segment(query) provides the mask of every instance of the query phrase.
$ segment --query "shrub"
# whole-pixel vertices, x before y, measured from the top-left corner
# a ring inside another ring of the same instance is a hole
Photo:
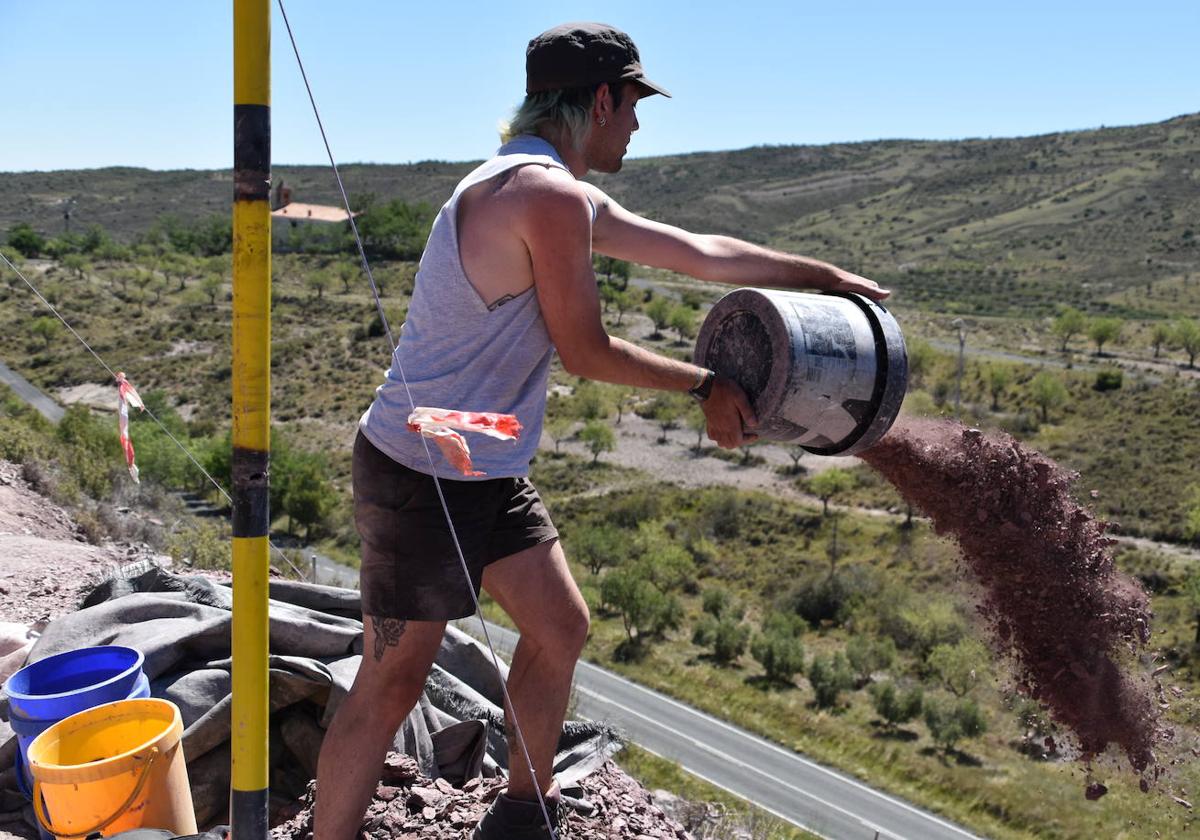
[[[574,393],[569,400],[569,411],[575,418],[585,421],[600,420],[605,419],[612,413],[612,405],[607,393],[596,383],[588,380],[581,380],[576,387]]]
[[[668,630],[677,628],[682,620],[682,607],[674,596],[665,594],[635,569],[622,567],[611,571],[601,581],[601,596],[605,603],[612,605],[621,615],[629,643],[640,644],[647,635],[661,635]]]
[[[822,515],[827,517],[829,501],[854,488],[857,482],[854,474],[845,469],[834,467],[818,473],[807,481],[808,490],[822,501],[823,507]]]
[[[872,686],[870,691],[873,707],[886,724],[891,729],[915,719],[921,714],[924,698],[923,691],[920,686],[915,686],[903,692],[898,691],[893,681],[889,680]]]
[[[1097,372],[1093,388],[1097,391],[1102,392],[1121,389],[1123,382],[1123,371],[1113,368],[1106,368]]]
[[[385,204],[377,204],[369,200],[364,200],[363,214],[357,223],[364,246],[369,256],[387,259],[416,260],[420,257],[436,212],[427,202],[409,204],[399,198]]]
[[[230,570],[232,561],[231,549],[222,526],[198,521],[185,527],[171,535],[167,541],[167,553],[177,562],[186,564],[198,569],[221,570]]]
[[[0,459],[22,464],[36,457],[44,457],[47,447],[47,443],[44,437],[38,434],[25,423],[9,417],[0,417]]]
[[[727,588],[720,586],[714,586],[705,589],[702,598],[702,608],[704,612],[718,619],[728,615],[740,620],[744,615],[744,608]]]
[[[691,555],[658,521],[640,525],[633,542],[637,558],[635,566],[639,574],[655,585],[660,591],[667,592],[680,589],[695,580],[695,567]]]
[[[936,675],[946,689],[957,697],[966,696],[978,682],[979,676],[987,666],[988,658],[987,652],[979,642],[970,638],[964,638],[953,644],[939,644],[932,649],[927,656],[926,663],[932,673]]]
[[[865,568],[852,566],[832,574],[823,571],[811,573],[800,582],[789,598],[793,611],[804,618],[809,624],[815,627],[824,623],[838,625],[844,623],[858,607],[866,601],[876,588],[873,577]]]
[[[1053,334],[1061,340],[1061,352],[1066,352],[1070,340],[1073,336],[1084,332],[1087,327],[1087,318],[1081,311],[1067,306],[1053,321],[1051,327]]]
[[[887,637],[879,638],[860,634],[852,637],[847,644],[846,651],[847,659],[859,685],[867,683],[874,672],[884,670],[891,666],[896,656],[896,647],[894,641]]]
[[[630,542],[626,531],[608,523],[604,523],[597,525],[585,525],[576,532],[572,533],[570,544],[576,558],[586,566],[593,576],[597,576],[602,569],[619,565],[628,557],[630,550]]]
[[[769,680],[780,682],[790,682],[793,675],[803,670],[804,658],[804,650],[800,639],[803,629],[802,623],[796,616],[784,613],[771,613],[763,622],[762,632],[754,638],[751,648],[751,654],[763,667]]]
[[[923,599],[903,589],[891,588],[872,601],[873,615],[881,632],[890,637],[899,649],[906,650],[923,660],[938,644],[955,644],[966,634],[966,624],[952,604],[940,599]]]
[[[702,515],[711,528],[715,537],[728,539],[737,537],[740,533],[742,518],[742,502],[736,490],[729,488],[716,488],[704,500],[702,507]]]
[[[645,308],[645,312],[654,324],[655,332],[653,337],[659,337],[663,328],[667,326],[672,308],[669,300],[663,297],[655,297],[649,302]]]
[[[611,506],[608,513],[609,521],[622,528],[636,528],[640,523],[656,520],[662,513],[662,492],[653,488],[640,487],[620,496]]]
[[[593,456],[593,464],[597,464],[600,453],[613,451],[616,444],[616,437],[612,428],[602,420],[588,420],[579,435],[581,439]]]
[[[110,419],[106,421],[93,415],[87,407],[77,404],[68,408],[56,429],[57,438],[65,445],[67,451],[58,453],[84,492],[94,499],[104,499],[111,491],[114,473],[123,462],[116,426]]]
[[[750,634],[749,626],[732,617],[725,617],[717,621],[712,641],[713,653],[714,658],[718,663],[725,664],[731,663],[745,652]]]
[[[1030,396],[1041,412],[1041,423],[1048,423],[1050,411],[1060,406],[1066,402],[1068,394],[1066,387],[1060,378],[1044,371],[1037,374],[1030,382]]]
[[[840,693],[851,688],[853,684],[853,676],[844,654],[838,653],[831,657],[816,657],[808,667],[808,679],[814,691],[817,708],[834,708],[838,703]]]
[[[31,225],[25,222],[19,222],[11,227],[7,234],[7,244],[23,256],[29,258],[36,257],[46,249],[46,239],[34,230]]]
[[[960,739],[977,737],[986,731],[986,719],[978,705],[973,700],[965,699],[956,701],[946,697],[931,697],[924,702],[924,719],[935,742],[947,752],[951,751]]]

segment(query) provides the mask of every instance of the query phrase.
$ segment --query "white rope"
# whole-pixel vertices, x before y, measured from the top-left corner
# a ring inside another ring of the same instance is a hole
[[[416,408],[395,342],[388,324],[377,286],[372,275],[361,237],[352,213],[348,196],[330,146],[284,5],[283,0],[277,1],[331,166],[345,207],[362,265],[367,275],[377,308],[385,330],[391,356],[398,370],[412,409]],[[498,676],[500,672],[499,658],[490,637],[459,541],[426,438],[420,435],[422,443],[455,550],[458,557],[482,632]],[[539,805],[553,840],[557,839],[519,722],[515,707],[508,692],[506,681],[501,677],[500,682],[507,710],[512,719],[513,729],[532,780]]]
[[[0,249],[0,258],[29,288],[42,303],[71,333],[91,354],[116,382],[117,374],[74,328],[41,293],[33,284],[7,257]],[[149,408],[145,406],[144,411],[216,489],[228,504],[232,505],[232,499],[222,486],[200,463],[182,442],[178,440]],[[301,579],[305,577],[304,573],[293,563],[282,550],[267,541],[276,552]]]

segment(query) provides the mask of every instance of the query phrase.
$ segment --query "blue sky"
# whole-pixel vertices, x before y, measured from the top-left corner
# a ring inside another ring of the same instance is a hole
[[[1200,109],[1200,2],[859,2],[656,0],[407,3],[370,0],[290,0],[286,5],[339,162],[479,159],[496,146],[495,124],[519,102],[523,91],[523,52],[529,37],[564,20],[600,19],[626,29],[638,43],[649,75],[672,91],[674,99],[652,98],[638,107],[642,126],[629,148],[632,156],[737,148],[760,144],[816,144],[884,138],[950,138],[1024,135],[1090,127],[1152,122]],[[155,168],[219,168],[231,166],[232,0],[0,0],[1,171],[131,165]],[[273,155],[276,163],[320,163],[324,153],[276,7],[273,32]]]

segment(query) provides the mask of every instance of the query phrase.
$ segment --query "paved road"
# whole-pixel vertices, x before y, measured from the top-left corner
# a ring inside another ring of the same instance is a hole
[[[34,408],[51,422],[56,423],[60,420],[66,411],[54,401],[45,395],[31,383],[22,376],[0,361],[0,381],[9,387],[22,399]]]
[[[977,835],[749,733],[590,664],[580,662],[575,675],[576,711],[582,717],[613,723],[641,747],[679,763],[686,771],[752,802],[780,818],[832,840],[966,840]],[[516,633],[489,623],[488,631],[499,652],[510,653],[516,641]],[[473,619],[463,622],[464,629],[478,634],[478,622]]]

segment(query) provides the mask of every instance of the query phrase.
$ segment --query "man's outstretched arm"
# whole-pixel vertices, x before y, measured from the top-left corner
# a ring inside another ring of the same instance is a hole
[[[565,369],[576,376],[662,390],[687,391],[697,384],[702,371],[694,365],[665,357],[606,333],[601,317],[601,308],[592,267],[590,241],[591,230],[590,209],[583,194],[569,177],[534,171],[523,187],[528,202],[514,221],[518,232],[528,248],[538,300],[546,326]],[[725,448],[735,447],[751,439],[748,432],[757,422],[744,392],[733,380],[717,377],[710,398],[703,403],[710,438]]]
[[[856,292],[876,300],[885,298],[891,293],[870,280],[817,259],[780,252],[727,236],[696,234],[677,227],[646,219],[626,210],[595,186],[584,185],[597,209],[592,246],[595,251],[621,259],[676,271],[702,280],[748,286]]]

